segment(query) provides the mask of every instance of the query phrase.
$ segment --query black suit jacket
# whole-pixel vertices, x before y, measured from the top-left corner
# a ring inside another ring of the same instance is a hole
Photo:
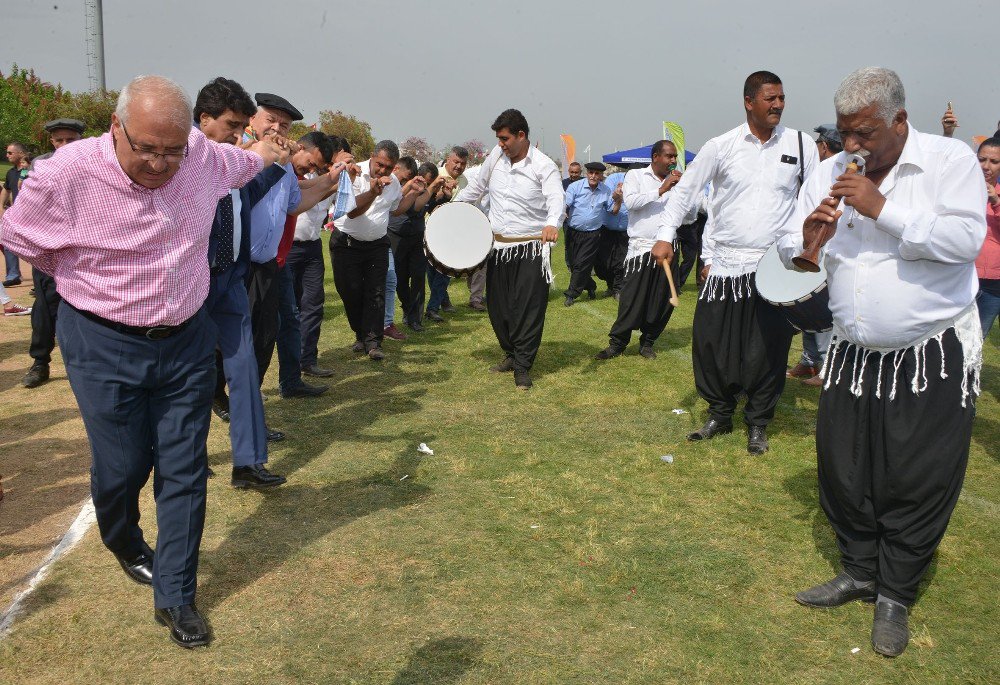
[[[272,164],[253,178],[249,183],[239,189],[241,204],[241,237],[240,254],[236,256],[235,265],[241,265],[243,269],[249,264],[250,258],[251,230],[251,210],[286,173],[285,169],[276,164]],[[210,265],[214,262],[221,236],[221,207],[217,206],[209,240],[208,261]]]

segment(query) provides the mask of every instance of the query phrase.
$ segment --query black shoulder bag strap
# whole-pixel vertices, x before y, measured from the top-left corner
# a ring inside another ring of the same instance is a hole
[[[797,192],[797,197],[804,183],[804,159],[803,136],[801,131],[798,131],[799,162],[799,188]]]

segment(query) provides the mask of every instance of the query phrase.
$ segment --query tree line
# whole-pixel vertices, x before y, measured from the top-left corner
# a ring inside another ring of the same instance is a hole
[[[9,73],[0,72],[0,143],[21,142],[35,155],[50,150],[49,135],[44,129],[45,122],[58,118],[75,118],[86,124],[85,136],[99,136],[108,130],[118,95],[118,91],[73,93],[38,77],[33,69],[23,69],[14,64]],[[355,158],[360,160],[369,158],[375,147],[376,139],[368,122],[341,111],[321,110],[317,123],[311,126],[300,122],[293,123],[289,135],[296,139],[312,130],[343,137],[351,144]],[[413,156],[420,162],[441,162],[453,145],[437,150],[423,138],[412,136],[399,143],[402,153]],[[461,144],[470,151],[469,165],[480,163],[488,151],[482,141],[472,139]]]

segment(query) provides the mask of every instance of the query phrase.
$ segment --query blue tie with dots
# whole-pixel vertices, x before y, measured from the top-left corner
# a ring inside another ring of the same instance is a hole
[[[223,271],[233,264],[235,260],[234,251],[234,212],[232,196],[227,194],[219,203],[221,224],[220,229],[220,238],[215,261],[215,270],[219,272]]]

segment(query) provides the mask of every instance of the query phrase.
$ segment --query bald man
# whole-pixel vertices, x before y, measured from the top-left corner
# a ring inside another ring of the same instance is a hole
[[[62,149],[26,180],[24,197],[2,219],[0,238],[33,265],[54,276],[61,297],[57,335],[70,383],[78,402],[92,450],[92,495],[102,539],[131,580],[152,586],[156,620],[169,628],[171,640],[185,648],[209,643],[210,631],[195,605],[197,561],[205,514],[207,467],[206,443],[215,375],[216,330],[204,306],[209,287],[208,240],[218,201],[247,182],[280,155],[272,142],[261,142],[250,151],[215,143],[191,125],[192,103],[177,83],[160,76],[140,76],[122,88],[109,132]],[[153,472],[158,536],[154,555],[139,526],[139,493]]]

